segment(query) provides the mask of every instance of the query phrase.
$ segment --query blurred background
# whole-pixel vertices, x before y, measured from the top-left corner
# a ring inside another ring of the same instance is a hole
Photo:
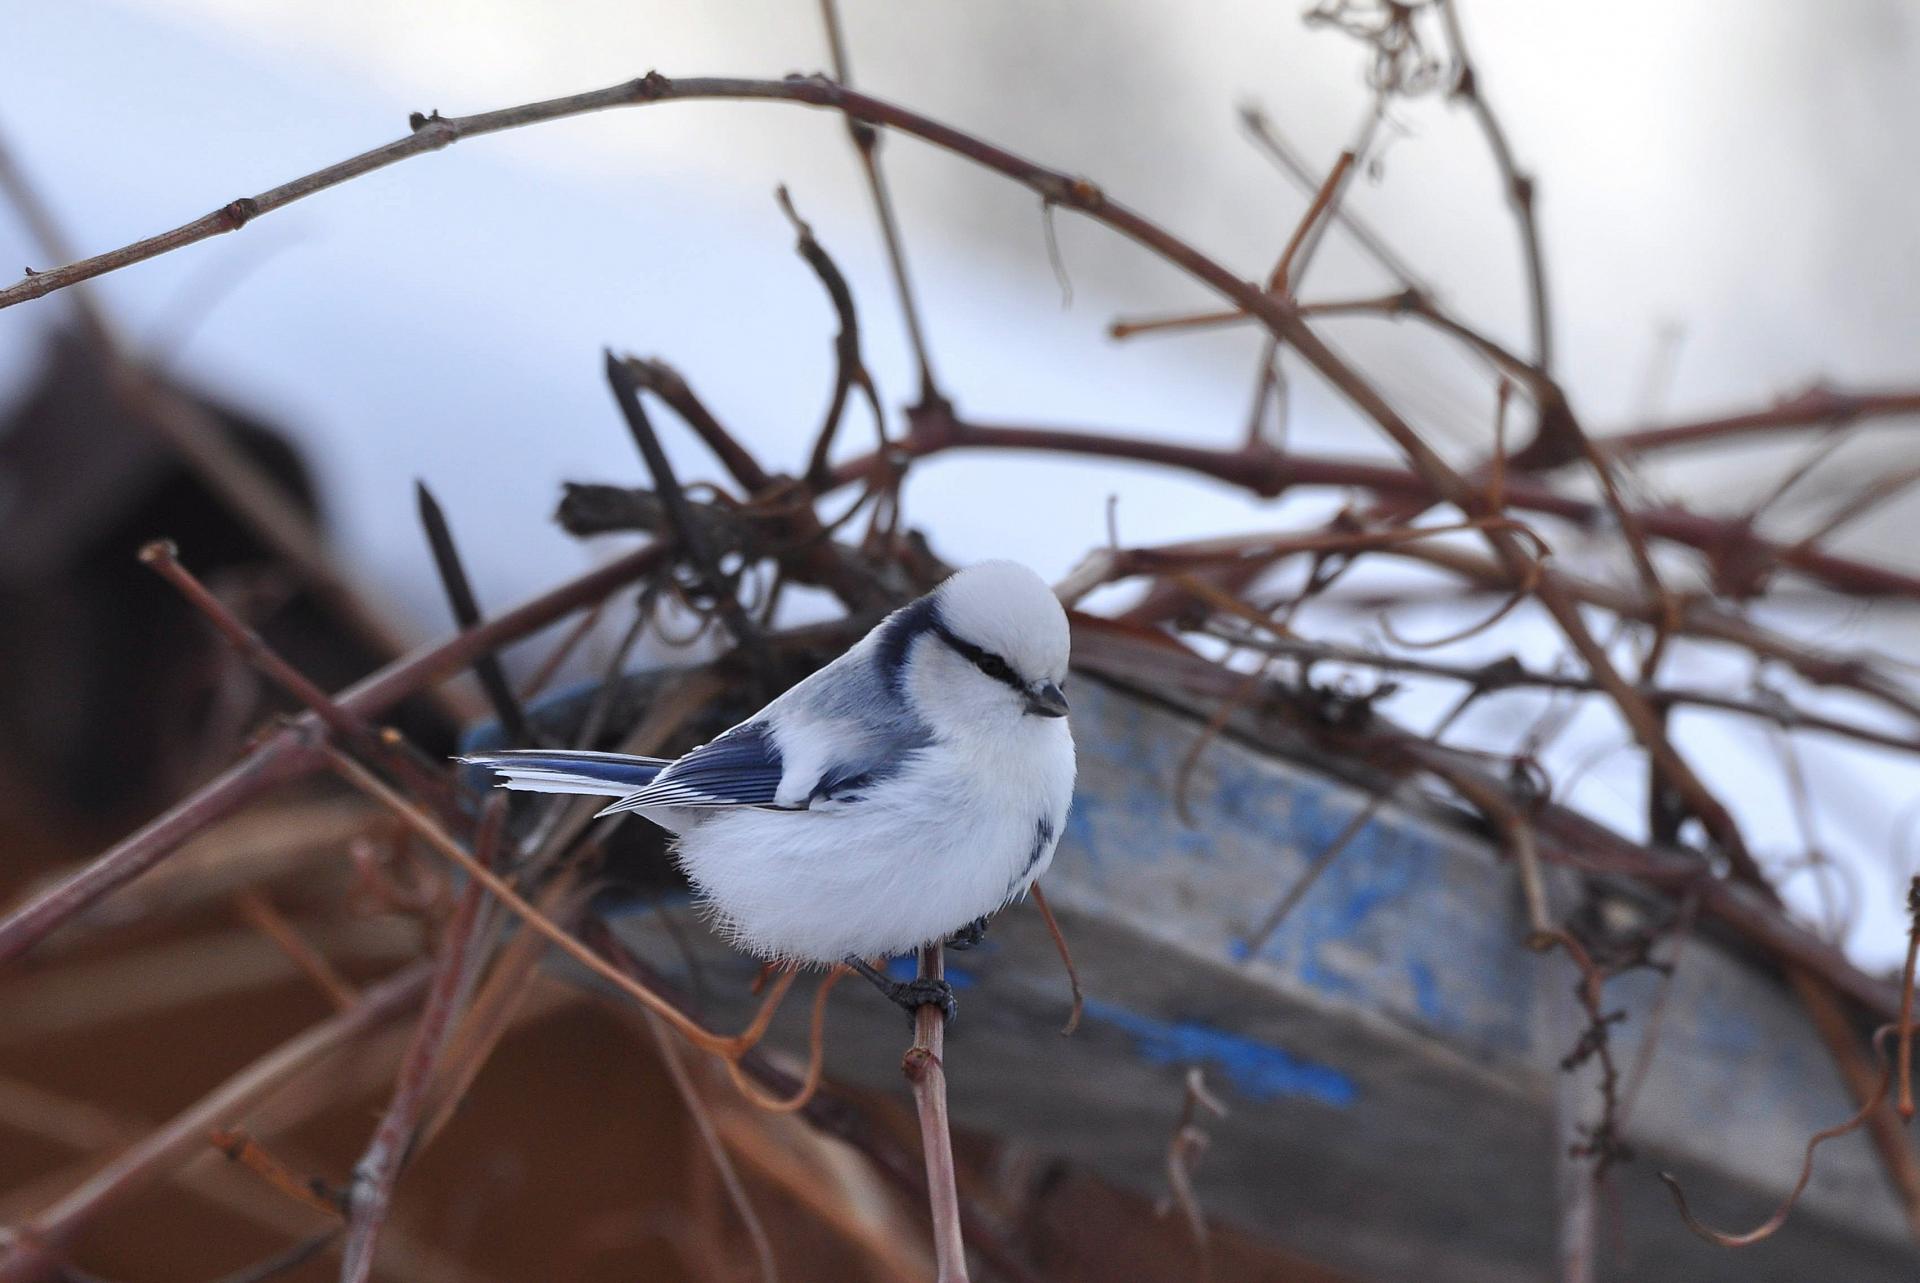
[[[647,476],[602,379],[603,349],[666,358],[770,469],[799,471],[833,378],[832,313],[773,195],[783,183],[859,298],[865,358],[890,417],[918,395],[917,375],[857,156],[835,114],[779,105],[696,102],[606,113],[476,140],[384,170],[87,287],[117,346],[208,407],[252,459],[297,491],[365,610],[349,611],[263,562],[251,532],[100,394],[70,296],[0,313],[0,655],[5,657],[1,888],[10,898],[132,828],[232,758],[256,711],[209,698],[211,657],[154,616],[170,593],[128,560],[141,541],[165,533],[234,599],[253,602],[278,646],[331,690],[452,626],[414,509],[417,480],[445,506],[482,604],[505,607],[630,549],[631,538],[572,539],[551,518],[563,480],[642,485]],[[1484,92],[1535,188],[1559,385],[1595,435],[1763,406],[1821,384],[1856,391],[1914,387],[1920,325],[1920,201],[1908,125],[1920,115],[1920,10],[1898,0],[1811,7],[1782,0],[1566,6],[1475,0],[1460,15]],[[403,134],[410,111],[465,114],[661,73],[777,77],[832,65],[818,9],[801,3],[245,3],[241,0],[76,1],[6,8],[0,142],[74,254],[107,250]],[[1251,140],[1241,113],[1256,106],[1318,180],[1373,118],[1372,50],[1291,3],[843,3],[846,51],[857,86],[1098,184],[1250,279],[1263,279],[1312,197]],[[1090,222],[908,138],[882,149],[941,386],[967,416],[1231,447],[1244,436],[1264,339],[1247,327],[1111,338],[1113,321],[1216,307],[1192,281]],[[477,1179],[485,1199],[444,1199],[406,1229],[424,1255],[393,1277],[461,1277],[484,1240],[497,1277],[724,1277],[741,1264],[608,1205],[597,1246],[565,1261],[489,1240],[488,1225],[550,1180],[542,1147],[609,1114],[636,1120],[626,1166],[573,1171],[582,1188],[646,1185],[640,1153],[687,1150],[686,1118],[623,1061],[659,1054],[602,1011],[558,1003],[543,1033],[517,1033],[475,1092],[536,1092],[561,1113],[491,1110],[527,1133],[507,1146],[455,1128],[406,1180],[438,1192]],[[102,1144],[168,1114],[234,1058],[215,1035],[148,1060],[192,1000],[248,1048],[270,1046],[326,1009],[295,977],[220,996],[181,977],[218,974],[249,949],[141,921],[149,954],[106,956],[6,1009],[0,1119],[50,1116],[24,1084],[57,1085],[76,1136]],[[1801,918],[1876,975],[1904,957],[1915,769],[1901,754],[1827,740],[1783,757],[1773,730],[1681,716],[1672,733],[1737,817]],[[1353,495],[1306,489],[1269,501],[1171,470],[1061,456],[954,452],[913,469],[902,508],[949,564],[1014,556],[1056,581],[1110,534],[1131,545],[1325,524]],[[1455,317],[1531,356],[1527,282],[1500,176],[1475,121],[1441,86],[1389,100],[1343,200]],[[1316,323],[1443,455],[1465,467],[1493,450],[1496,395],[1485,366],[1434,330],[1370,315]],[[1807,458],[1808,439],[1757,437],[1638,462],[1624,481],[1636,502],[1737,516]],[[1639,840],[1647,835],[1647,775],[1610,708],[1584,706],[1542,753],[1561,800]],[[1053,1277],[1191,1277],[1180,1218],[1140,1218],[1138,1274],[1074,1237],[1077,1215],[1127,1222],[1149,1203],[1071,1167],[1072,1210],[1030,1232]],[[1911,417],[1879,420],[1833,443],[1766,518],[1788,544],[1915,463]],[[275,1241],[256,1221],[246,1252],[195,1248],[228,1221],[157,1198],[94,1249],[111,1278],[204,1278]],[[1765,623],[1908,673],[1920,659],[1911,598],[1805,598],[1788,588],[1752,610]],[[1487,612],[1429,592],[1434,575],[1366,566],[1312,620],[1319,636],[1371,646],[1385,628],[1437,637]],[[1280,427],[1289,450],[1397,461],[1392,445],[1338,394],[1283,355]],[[817,1278],[920,1269],[782,1203],[773,1216]],[[1898,494],[1825,539],[1826,549],[1920,574],[1915,502]],[[1303,298],[1375,297],[1401,285],[1350,236],[1331,231],[1294,293]],[[1532,607],[1445,652],[1462,665],[1511,654],[1549,666],[1561,643]],[[1216,1277],[1325,1277],[1245,1224],[1220,1229]],[[1547,695],[1469,709],[1452,741],[1509,752],[1550,708]],[[347,922],[326,947],[360,980],[418,946],[400,924]],[[0,1176],[51,1192],[78,1153],[17,1125]],[[466,677],[400,720],[439,751],[485,709]],[[1556,560],[1606,583],[1634,582],[1617,538],[1554,527]],[[1667,660],[1673,681],[1741,687],[1756,666],[1722,647],[1684,643]],[[0,265],[54,266],[17,201],[0,212]],[[1409,679],[1384,707],[1423,727],[1451,706],[1447,689]],[[563,683],[604,669],[627,622],[608,619],[564,665]],[[353,1133],[318,1111],[300,1144],[344,1171]],[[683,480],[723,480],[690,436],[664,434]],[[1883,725],[1851,695],[1806,689],[1800,707]],[[869,448],[872,422],[857,410],[841,433],[843,455]],[[825,594],[794,593],[784,620],[827,618]],[[913,1138],[899,1101],[875,1088],[875,1116]],[[386,1082],[368,1069],[371,1101],[329,1107],[364,1125]],[[1707,587],[1707,572],[1683,558],[1664,564],[1678,587]],[[1094,593],[1088,608],[1117,612],[1139,596],[1126,586]],[[547,657],[526,647],[505,655],[517,682]],[[337,798],[306,797],[318,845]],[[164,1000],[143,987],[158,963],[177,985]]]
[[[339,555],[413,637],[437,627],[409,487],[424,477],[457,517],[487,599],[515,600],[593,557],[547,520],[559,479],[631,480],[638,464],[596,375],[603,347],[667,356],[755,451],[795,467],[830,380],[829,311],[771,195],[784,182],[861,293],[867,360],[885,397],[904,403],[914,380],[856,158],[830,114],[707,102],[564,121],[379,172],[247,229],[100,282],[96,292],[131,344],[299,445]],[[1556,8],[1488,0],[1467,18],[1513,146],[1536,179],[1562,385],[1595,431],[1758,404],[1822,381],[1853,388],[1901,382],[1919,329],[1913,191],[1892,125],[1920,110],[1915,14],[1896,0],[1817,12],[1786,2]],[[7,139],[75,247],[115,246],[397,135],[410,111],[464,112],[562,94],[642,73],[781,75],[831,61],[811,5],[254,5],[175,0],[120,7],[82,2],[9,14],[22,59],[5,91]],[[1248,275],[1263,273],[1308,201],[1243,135],[1237,109],[1259,104],[1318,172],[1355,137],[1371,108],[1366,50],[1282,4],[900,7],[851,3],[843,16],[861,86],[1100,183]],[[1246,330],[1110,342],[1112,318],[1209,306],[1167,267],[1076,218],[1055,218],[1070,301],[1049,264],[1043,218],[1029,193],[906,141],[887,156],[942,367],[967,414],[1138,431],[1196,443],[1227,443],[1245,420],[1260,339]],[[1109,494],[1128,543],[1240,530],[1258,508],[1227,488],[1123,465],[956,455],[915,475],[907,500],[953,559],[1014,555],[1055,577],[1102,537]],[[1348,198],[1458,314],[1514,347],[1525,346],[1525,285],[1498,178],[1469,116],[1432,95],[1395,104],[1378,151]],[[1327,322],[1327,333],[1456,456],[1477,456],[1489,440],[1493,398],[1479,369],[1432,333],[1361,317]],[[1648,485],[1729,512],[1763,492],[1792,446],[1747,445],[1655,472]],[[1391,457],[1389,446],[1323,385],[1301,376],[1289,384],[1289,438],[1304,447]],[[57,301],[0,317],[0,379],[25,397],[63,314]],[[1904,463],[1902,434],[1883,430],[1840,453],[1806,503]],[[1330,236],[1309,283],[1332,298],[1392,288],[1352,244]],[[1840,543],[1911,562],[1910,508],[1893,503],[1840,534]],[[1888,849],[1900,808],[1890,800],[1834,816],[1833,844],[1857,852]],[[1867,910],[1855,947],[1878,965],[1897,959],[1899,917]],[[17,221],[0,221],[9,262],[41,259]],[[1907,631],[1896,619],[1872,635],[1893,650]],[[707,467],[685,440],[669,442],[687,468]],[[1605,762],[1584,787],[1609,788]]]

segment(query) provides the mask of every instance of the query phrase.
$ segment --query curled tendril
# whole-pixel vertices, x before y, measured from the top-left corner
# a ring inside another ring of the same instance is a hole
[[[1877,1029],[1871,1042],[1881,1069],[1875,1089],[1855,1114],[1843,1122],[1816,1133],[1807,1142],[1799,1176],[1785,1199],[1767,1219],[1751,1230],[1743,1232],[1718,1230],[1701,1222],[1692,1212],[1677,1178],[1664,1170],[1658,1175],[1674,1198],[1679,1216],[1688,1229],[1703,1239],[1725,1248],[1746,1247],[1771,1237],[1786,1223],[1810,1181],[1817,1148],[1822,1144],[1857,1130],[1885,1100],[1893,1075],[1893,1069],[1886,1056],[1885,1041],[1896,1032],[1896,1026],[1888,1025]]]

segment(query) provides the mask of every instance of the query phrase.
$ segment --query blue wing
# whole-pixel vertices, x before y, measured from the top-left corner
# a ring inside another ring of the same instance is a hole
[[[705,807],[774,806],[784,772],[781,754],[764,722],[754,721],[736,727],[664,768],[649,784],[607,808],[603,815],[659,806]]]

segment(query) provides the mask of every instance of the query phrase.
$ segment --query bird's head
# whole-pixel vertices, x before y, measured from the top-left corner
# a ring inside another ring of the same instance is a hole
[[[889,623],[905,691],[936,729],[957,729],[969,725],[987,728],[1030,717],[1044,722],[1065,717],[1068,710],[1062,690],[1069,661],[1069,630],[1065,612],[1047,585],[1032,570],[1011,561],[988,561],[955,573],[924,599],[898,613]]]

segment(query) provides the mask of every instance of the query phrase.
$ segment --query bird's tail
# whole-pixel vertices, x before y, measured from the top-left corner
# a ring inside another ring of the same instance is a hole
[[[669,764],[669,760],[605,752],[554,750],[518,750],[458,757],[463,764],[488,768],[497,773],[496,785],[519,791],[625,797],[645,787]]]

